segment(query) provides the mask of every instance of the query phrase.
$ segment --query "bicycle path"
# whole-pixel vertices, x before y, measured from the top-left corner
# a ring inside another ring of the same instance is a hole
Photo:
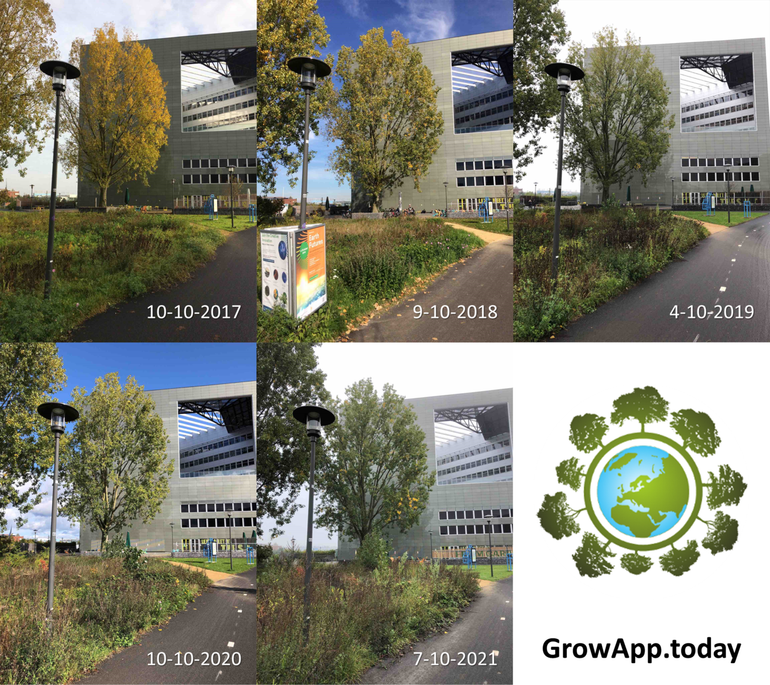
[[[198,269],[190,279],[166,290],[151,293],[117,304],[87,320],[71,333],[71,341],[109,342],[256,342],[256,280],[257,228],[253,227],[231,234],[223,245],[219,247],[213,259]],[[220,318],[202,318],[214,305],[218,305]],[[157,316],[158,306],[165,306],[167,315],[162,319]],[[186,319],[184,308],[190,305],[196,314]],[[226,304],[231,318],[223,318]],[[157,318],[149,318],[150,307]],[[232,318],[238,304],[240,308],[236,317]]]
[[[214,585],[162,626],[153,628],[139,638],[139,642],[102,662],[94,673],[76,682],[81,685],[197,684],[255,685],[256,677],[256,567]],[[240,656],[240,665],[221,665],[225,653],[229,653],[231,662],[237,652]],[[184,659],[190,660],[190,655],[198,661],[185,666]],[[208,653],[209,665],[204,665]],[[165,662],[163,666],[149,664]]]
[[[396,683],[401,685],[434,684],[500,684],[509,685],[513,682],[512,581],[511,577],[492,583],[480,590],[479,595],[447,630],[410,646],[412,651],[399,658],[384,660],[364,673],[359,681],[363,684]],[[458,665],[461,651],[468,662],[468,653],[475,653],[477,662],[482,660],[481,653],[485,654],[485,665]],[[445,666],[440,665],[442,653],[446,653],[451,661]],[[421,652],[420,663],[417,665],[417,652]],[[490,665],[493,658],[490,653],[494,653],[495,666]]]
[[[486,241],[487,245],[463,260],[450,266],[423,291],[405,299],[372,318],[365,324],[345,337],[352,342],[511,342],[513,338],[513,240],[512,236],[484,231],[462,225],[449,223],[452,227],[472,233]],[[489,318],[490,307],[495,307],[496,318]],[[419,311],[419,305],[423,314],[416,318]],[[486,318],[481,318],[482,307]]]

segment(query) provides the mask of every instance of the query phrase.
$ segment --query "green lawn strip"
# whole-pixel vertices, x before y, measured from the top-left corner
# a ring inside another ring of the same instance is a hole
[[[571,322],[592,311],[681,256],[709,234],[703,225],[686,219],[673,217],[670,212],[637,211],[628,208],[593,213],[567,212],[562,214],[562,220],[559,278],[556,285],[550,280],[553,214],[545,212],[521,212],[516,216],[514,242],[514,341],[536,341],[553,335]]]
[[[411,288],[422,289],[427,282],[449,265],[469,256],[474,250],[485,245],[481,239],[465,231],[443,225],[441,220],[398,219],[357,221],[341,220],[327,222],[327,269],[328,303],[302,322],[294,321],[283,309],[270,312],[259,310],[257,342],[300,341],[334,341],[371,315],[398,300]],[[260,268],[257,278],[259,293],[262,288],[262,274]]]
[[[78,678],[116,651],[134,643],[142,631],[164,623],[184,608],[212,582],[196,570],[167,565],[158,560],[149,559],[136,571],[129,571],[119,559],[57,555],[53,627],[49,634],[46,624],[47,556],[41,555],[30,558],[20,555],[11,555],[0,559],[0,683],[64,683]]]
[[[106,214],[66,213],[57,218],[52,296],[49,301],[42,300],[48,227],[47,216],[0,213],[0,342],[64,341],[69,332],[84,320],[114,304],[150,291],[169,287],[190,277],[198,267],[212,258],[216,250],[225,240],[225,234],[217,226],[199,225],[181,216],[161,215],[141,215],[118,212]]]
[[[477,563],[475,569],[468,569],[467,566],[462,566],[463,569],[470,573],[477,574],[479,579],[496,581],[510,577],[512,575],[512,571],[508,571],[506,566],[502,566],[497,564],[494,565],[494,578],[491,574],[490,566],[482,563]]]
[[[733,226],[738,225],[759,217],[765,216],[768,212],[752,212],[752,217],[743,217],[741,213],[730,211],[730,223],[727,222],[728,214],[726,211],[719,211],[710,216],[706,216],[705,211],[676,211],[672,213],[677,215],[699,220],[708,223],[726,226]]]
[[[494,218],[492,223],[485,223],[480,219],[460,219],[448,218],[443,220],[448,223],[455,223],[491,232],[511,235],[513,231],[513,218],[511,217],[506,225],[506,218]]]
[[[193,215],[187,214],[183,214],[177,215],[181,218],[185,218],[194,225],[204,228],[208,228],[213,227],[230,232],[237,232],[256,226],[254,222],[249,220],[248,215],[234,215],[234,230],[231,226],[231,218],[228,212],[219,212],[217,219],[212,220],[208,218],[208,214]]]
[[[203,569],[226,573],[231,573],[235,574],[245,572],[255,567],[253,561],[249,566],[247,558],[235,557],[232,560],[233,571],[230,570],[230,557],[223,554],[218,556],[216,561],[209,563],[205,558],[201,559],[197,558],[183,558],[159,557],[163,559],[181,563]]]

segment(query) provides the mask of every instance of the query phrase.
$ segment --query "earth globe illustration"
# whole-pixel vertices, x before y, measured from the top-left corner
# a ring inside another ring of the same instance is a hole
[[[608,461],[597,480],[597,497],[601,511],[611,526],[621,533],[638,538],[652,538],[665,533],[679,523],[687,508],[690,490],[687,474],[678,458],[657,447],[638,445],[624,449]]]

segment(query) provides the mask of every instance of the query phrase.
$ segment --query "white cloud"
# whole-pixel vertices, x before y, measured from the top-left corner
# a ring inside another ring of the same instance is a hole
[[[22,528],[16,529],[15,519],[19,517],[19,511],[12,507],[6,507],[5,512],[8,528],[5,533],[11,532],[9,528],[13,527],[13,534],[32,537],[34,529],[37,529],[37,535],[40,540],[47,540],[50,536],[52,497],[52,478],[45,478],[39,491],[43,496],[40,503],[24,516],[26,522]],[[78,521],[73,521],[57,515],[57,540],[79,540],[80,525]],[[61,485],[58,490],[61,492]]]
[[[348,14],[354,17],[361,18],[365,18],[365,8],[366,4],[365,0],[339,0]]]
[[[454,0],[397,0],[398,3],[406,12],[398,18],[404,26],[411,27],[403,33],[410,41],[415,42],[448,38],[455,20]]]

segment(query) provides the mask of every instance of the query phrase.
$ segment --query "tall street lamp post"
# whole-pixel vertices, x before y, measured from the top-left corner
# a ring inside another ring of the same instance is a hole
[[[488,524],[489,544],[489,553],[490,569],[491,577],[494,577],[493,569],[492,556],[491,536],[492,528],[491,519],[486,520]]]
[[[175,210],[176,206],[176,194],[175,183],[175,179],[172,178],[171,181],[172,186],[173,202],[173,207]]]
[[[311,448],[309,478],[309,497],[304,588],[303,628],[304,642],[307,646],[309,639],[310,616],[309,611],[309,589],[312,567],[312,540],[313,518],[313,493],[316,443],[321,434],[321,427],[332,424],[335,420],[335,415],[330,411],[321,407],[307,405],[295,408],[292,416],[298,421],[306,425],[306,431],[311,443]]]
[[[233,166],[228,168],[230,183],[230,197],[231,203],[230,201],[231,215],[231,229],[235,230],[234,229],[234,220],[233,197],[233,176],[235,169]]]
[[[81,71],[76,67],[65,62],[55,61],[45,61],[40,66],[40,70],[47,75],[52,77],[56,99],[55,114],[55,130],[53,152],[53,164],[51,194],[49,214],[49,229],[47,249],[44,298],[49,300],[52,280],[53,266],[54,231],[58,156],[58,143],[61,94],[65,91],[67,79],[73,80],[79,78]]]
[[[444,180],[443,184],[445,188],[445,218],[448,218],[448,182]]]
[[[729,197],[730,193],[730,170],[729,168],[725,171],[727,183],[727,197],[726,197],[728,216],[728,228],[730,225],[730,201]]]
[[[171,556],[173,559],[174,551],[174,536],[173,538],[174,530],[174,523],[172,522],[169,524],[171,528],[172,543],[171,552]]]
[[[560,206],[562,170],[564,121],[566,94],[571,90],[571,83],[584,78],[584,72],[577,66],[564,63],[553,63],[544,68],[548,75],[557,79],[557,88],[561,94],[561,102],[558,157],[557,174],[557,184],[554,197],[555,205],[555,221],[553,237],[551,279],[556,281],[558,277]]]
[[[231,573],[233,569],[232,562],[232,514],[228,512],[227,517],[228,521],[229,537],[229,543],[230,567]]]
[[[535,204],[537,204],[537,187],[538,183],[536,182],[534,183],[535,189]]]
[[[672,212],[674,208],[674,177],[671,177],[672,189],[672,203],[671,201],[672,208]]]
[[[50,402],[39,405],[37,409],[39,414],[50,421],[50,426],[55,438],[55,449],[52,503],[52,511],[49,558],[47,607],[46,620],[50,621],[53,607],[54,587],[54,577],[56,534],[57,504],[59,460],[59,447],[60,437],[65,432],[65,423],[74,421],[79,418],[79,412],[73,407],[56,402]]]
[[[429,531],[430,538],[431,554],[431,565],[433,565],[433,556],[432,537],[432,531],[433,530]]]
[[[33,195],[34,188],[34,184],[31,184],[30,205],[31,212],[34,208],[34,193]]]
[[[304,230],[306,222],[308,157],[309,135],[310,101],[310,93],[316,89],[316,80],[328,76],[331,72],[331,68],[323,61],[307,57],[296,57],[287,61],[289,69],[300,75],[300,85],[304,91],[305,103],[304,140],[303,155],[302,188],[300,211],[300,230]]]
[[[510,224],[509,226],[510,216],[511,203],[509,200],[508,193],[507,176],[507,172],[504,168],[504,175],[503,173],[504,183],[504,195],[506,214],[506,228],[507,232],[510,232]]]

